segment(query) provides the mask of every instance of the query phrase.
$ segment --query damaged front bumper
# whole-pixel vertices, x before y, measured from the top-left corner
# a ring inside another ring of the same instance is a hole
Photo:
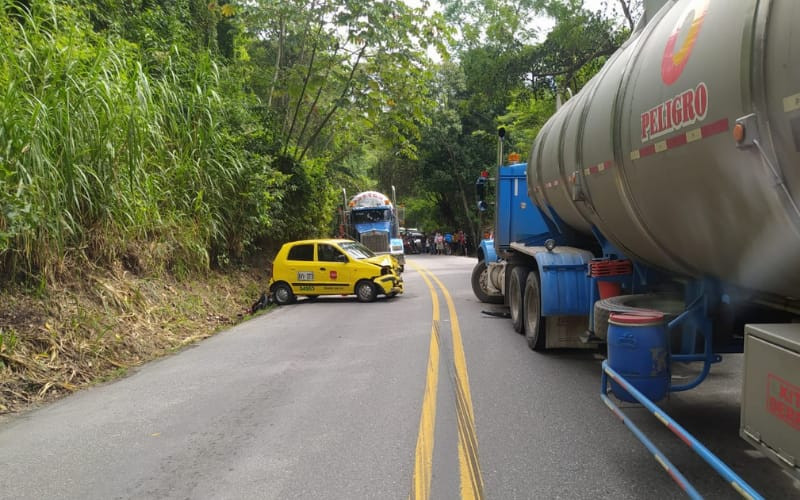
[[[395,275],[385,275],[375,279],[374,282],[380,287],[384,294],[389,295],[394,295],[403,293],[404,289],[403,281],[402,277]]]

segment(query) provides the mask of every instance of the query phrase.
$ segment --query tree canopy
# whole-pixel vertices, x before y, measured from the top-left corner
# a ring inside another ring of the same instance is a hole
[[[443,0],[442,4],[445,17],[461,37],[452,44],[452,61],[439,64],[432,85],[437,105],[429,114],[431,121],[418,149],[423,152],[413,165],[395,165],[417,181],[411,192],[426,203],[414,203],[407,216],[429,232],[438,226],[468,228],[474,242],[491,222],[491,212],[481,217],[476,210],[473,185],[480,171],[496,165],[497,141],[496,130],[501,126],[506,129],[505,152],[519,152],[524,160],[537,132],[555,110],[556,93],[578,92],[628,36],[635,18],[641,15],[642,2],[619,0],[598,11],[586,9],[582,0]],[[616,7],[630,14],[630,19],[614,13]],[[551,22],[553,27],[545,33],[540,27]],[[383,183],[388,180],[380,169],[377,176]]]
[[[0,0],[0,275],[46,282],[85,260],[105,265],[119,262],[135,272],[202,270],[253,253],[272,242],[331,233],[338,192],[397,188],[399,202],[406,204],[407,224],[426,230],[463,228],[476,238],[480,231],[472,186],[478,172],[496,163],[496,127],[509,129],[506,150],[525,151],[553,109],[556,92],[581,88],[623,40],[641,10],[640,1],[616,0],[621,16],[587,10],[581,0],[441,0],[439,12],[426,0],[412,4],[399,0],[220,0]],[[533,21],[537,16],[549,18],[554,28],[546,32]]]

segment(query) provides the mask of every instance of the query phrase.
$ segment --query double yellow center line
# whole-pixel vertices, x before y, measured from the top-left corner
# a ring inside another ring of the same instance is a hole
[[[430,280],[435,281],[444,296],[448,309],[453,347],[452,374],[454,381],[458,436],[459,436],[458,449],[461,499],[466,500],[483,500],[483,484],[478,457],[478,450],[473,409],[466,364],[457,313],[449,291],[438,278],[426,269],[410,264],[421,276],[429,289],[433,306],[433,317],[426,382],[415,454],[414,474],[410,499],[427,500],[430,496],[434,441],[434,435],[440,352],[440,309],[438,295]]]

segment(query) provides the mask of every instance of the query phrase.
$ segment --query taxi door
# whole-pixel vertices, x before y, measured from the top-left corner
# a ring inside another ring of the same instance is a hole
[[[286,261],[289,276],[287,278],[296,294],[318,294],[323,285],[319,281],[320,275],[314,257],[314,247],[313,243],[304,243],[293,246],[289,251]]]
[[[317,290],[329,294],[348,294],[353,293],[354,285],[352,282],[352,265],[348,263],[348,259],[340,249],[333,245],[325,243],[317,243],[317,282],[322,284]]]

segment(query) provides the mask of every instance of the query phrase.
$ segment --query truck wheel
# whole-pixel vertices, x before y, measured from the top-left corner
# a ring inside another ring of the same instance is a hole
[[[282,282],[277,284],[272,288],[273,297],[277,305],[286,305],[291,304],[295,302],[296,298],[291,288],[288,284]]]
[[[371,302],[375,301],[377,296],[377,292],[374,284],[367,280],[362,280],[357,283],[355,289],[355,293],[359,301],[364,302]]]
[[[534,271],[528,273],[525,284],[524,297],[524,318],[525,334],[528,345],[531,349],[537,351],[545,349],[546,343],[546,335],[544,319],[541,316],[541,294],[538,274]]]
[[[488,280],[488,270],[484,260],[480,260],[473,269],[471,280],[472,288],[475,295],[481,302],[493,304],[499,304],[503,302],[503,296],[491,295],[486,291]]]
[[[636,294],[634,295],[622,295],[599,300],[594,305],[594,335],[603,340],[607,340],[608,322],[611,313],[624,312],[635,312],[643,310],[655,310],[663,313],[665,322],[670,321],[678,316],[685,308],[683,299],[678,296],[663,294]]]
[[[521,334],[525,331],[524,316],[524,294],[527,277],[530,270],[523,266],[517,266],[512,269],[507,294],[513,328],[517,332]]]

